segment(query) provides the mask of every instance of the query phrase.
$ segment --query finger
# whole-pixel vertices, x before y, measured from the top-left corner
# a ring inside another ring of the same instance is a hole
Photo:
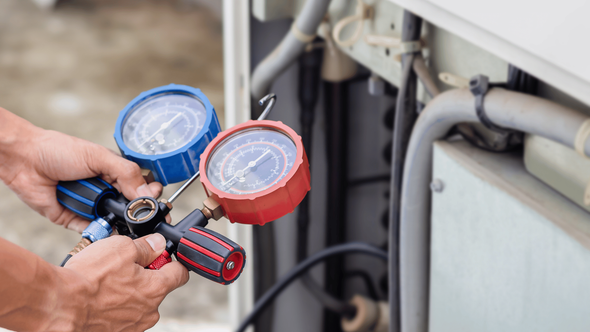
[[[73,230],[81,234],[88,226],[90,223],[90,221],[83,219],[78,217],[71,220],[67,225],[67,229]]]
[[[165,290],[166,294],[184,285],[188,282],[189,278],[189,273],[187,269],[178,261],[174,261],[165,265],[157,271],[154,271],[158,278],[161,282]]]
[[[162,184],[158,182],[153,182],[148,184],[149,188],[151,191],[153,195],[152,197],[157,198],[162,194],[163,188]]]
[[[106,149],[114,155],[117,156],[121,157],[119,156],[121,156],[120,153],[117,152],[109,148]]]
[[[80,217],[68,209],[60,205],[56,202],[54,206],[50,207],[44,215],[51,220],[54,224],[61,225],[68,229],[73,230],[81,234],[88,225],[89,225],[89,221]]]
[[[156,233],[137,239],[133,241],[136,245],[137,249],[135,260],[136,263],[144,267],[148,265],[154,261],[164,250],[166,245],[166,241],[164,237],[160,234]]]
[[[138,189],[150,192],[144,179],[141,173],[140,167],[136,164],[132,162],[117,156],[107,149],[103,147],[96,145],[94,150],[90,148],[86,156],[87,163],[93,171],[111,179],[111,182],[115,182],[120,186],[120,190],[124,196],[131,200],[136,198],[142,196],[138,191]]]
[[[141,197],[146,196],[151,197],[155,197],[153,193],[148,184],[144,184],[142,185],[136,189],[136,191],[140,198]]]

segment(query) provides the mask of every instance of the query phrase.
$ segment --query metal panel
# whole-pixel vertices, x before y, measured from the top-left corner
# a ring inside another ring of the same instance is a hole
[[[292,17],[294,9],[293,8],[294,6],[293,1],[283,0],[253,0],[252,5],[252,15],[257,19],[263,22],[279,19]]]
[[[590,50],[588,43],[578,42],[586,39],[585,33],[590,27],[590,23],[585,16],[590,9],[590,2],[582,0],[568,0],[559,2],[549,1],[516,1],[506,0],[486,2],[478,1],[438,0],[388,0],[417,14],[440,28],[444,29],[509,62],[543,80],[549,82],[570,95],[590,105],[590,96],[587,92],[590,87],[590,70],[585,66],[586,60],[584,56]]]
[[[590,215],[573,203],[527,173],[524,167],[521,154],[492,154],[478,150],[462,142],[439,142],[435,144],[433,178],[442,180],[445,188],[439,193],[433,193],[431,265],[430,332],[449,331],[587,331],[590,324],[590,289],[587,276],[590,272]]]

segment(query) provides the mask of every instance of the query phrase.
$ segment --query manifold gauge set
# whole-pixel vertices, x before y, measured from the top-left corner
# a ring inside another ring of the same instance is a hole
[[[173,256],[189,270],[226,286],[236,280],[245,266],[246,254],[242,247],[224,236],[205,228],[210,220],[225,217],[232,223],[263,225],[292,212],[310,190],[310,177],[308,160],[300,137],[289,127],[278,121],[264,120],[275,104],[276,98],[272,93],[259,102],[267,107],[258,120],[251,120],[222,131],[214,107],[200,90],[188,86],[171,84],[141,93],[122,110],[116,123],[114,137],[123,157],[138,164],[143,170],[163,185],[186,181],[170,198],[157,200],[151,197],[140,197],[130,201],[109,184],[99,178],[59,182],[57,189],[57,199],[66,208],[80,216],[93,221],[82,235],[82,239],[64,260],[63,265],[75,254],[94,242],[110,236],[115,229],[118,234],[135,238],[158,232],[167,239],[166,251],[147,268],[158,269],[171,261]],[[165,218],[172,208],[172,204],[187,187],[199,178],[208,198],[198,208],[174,225],[168,224]]]

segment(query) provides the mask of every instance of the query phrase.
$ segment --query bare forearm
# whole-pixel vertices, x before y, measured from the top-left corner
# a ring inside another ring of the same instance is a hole
[[[21,157],[31,149],[26,146],[28,146],[41,129],[33,125],[29,122],[19,117],[0,107],[0,179],[6,183],[11,181],[15,174],[15,171],[19,168],[17,164],[24,159]]]
[[[51,330],[70,331],[75,329],[75,318],[77,314],[76,302],[80,301],[79,297],[84,293],[83,286],[77,282],[75,276],[70,277],[68,274],[73,272],[55,267],[44,261],[38,256],[5,240],[0,238],[0,300],[0,326],[17,331],[47,331]]]

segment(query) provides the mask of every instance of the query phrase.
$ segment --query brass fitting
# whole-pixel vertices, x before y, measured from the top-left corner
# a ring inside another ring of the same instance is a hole
[[[350,304],[356,307],[357,311],[356,315],[349,319],[343,317],[341,321],[342,330],[346,332],[384,332],[388,331],[389,325],[389,305],[385,302],[376,302],[370,299],[364,297],[357,294],[351,299]]]
[[[203,209],[201,210],[207,219],[211,219],[218,220],[225,215],[223,209],[219,203],[212,198],[210,197],[203,202]]]
[[[86,238],[82,238],[79,242],[72,250],[69,254],[72,256],[73,256],[81,251],[91,244],[93,243],[88,239]]]
[[[128,207],[127,212],[127,217],[133,221],[137,222],[145,220],[152,217],[155,213],[156,209],[155,203],[151,200],[146,199],[142,199],[134,202]],[[135,213],[140,210],[144,210],[146,209],[151,211],[149,213],[141,217],[135,217]]]
[[[141,173],[144,179],[148,184],[154,182],[155,180],[155,178],[151,170],[141,168]]]
[[[172,207],[172,202],[171,204],[168,200],[164,199],[160,199],[160,201],[158,202],[163,203],[171,210],[172,210],[173,206]]]

